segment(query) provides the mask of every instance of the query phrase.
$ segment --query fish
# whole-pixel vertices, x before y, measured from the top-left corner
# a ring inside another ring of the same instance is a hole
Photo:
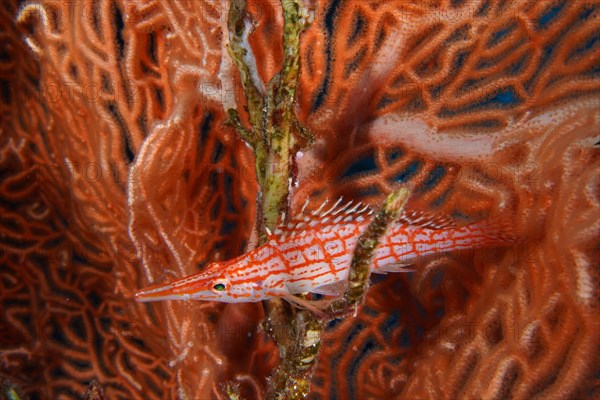
[[[201,300],[231,303],[254,302],[280,297],[302,306],[306,303],[296,295],[300,293],[312,293],[328,296],[340,296],[346,286],[354,250],[360,236],[375,217],[372,208],[360,202],[349,201],[345,203],[340,199],[329,207],[327,200],[313,212],[305,212],[306,202],[298,215],[294,216],[287,224],[281,225],[273,232],[267,231],[268,240],[264,245],[230,260],[211,263],[201,272],[169,282],[143,288],[134,295],[138,302],[148,302],[168,300]],[[403,212],[397,220],[392,222],[376,248],[371,267],[373,273],[381,274],[412,271],[411,266],[424,257],[459,250],[506,246],[514,242],[515,236],[510,225],[497,218],[490,218],[460,227],[456,226],[453,218],[411,210]]]

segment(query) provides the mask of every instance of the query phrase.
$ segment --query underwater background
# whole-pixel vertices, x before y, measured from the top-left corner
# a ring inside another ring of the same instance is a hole
[[[291,208],[295,214],[309,197],[312,205],[341,196],[377,205],[401,184],[414,191],[407,207],[451,216],[460,224],[505,214],[522,239],[513,247],[448,254],[416,265],[414,273],[376,276],[359,314],[332,322],[326,327],[309,399],[596,398],[600,396],[599,256],[600,246],[600,3],[596,1],[415,1],[325,0],[303,2],[314,18],[300,38],[300,71],[295,102],[297,119],[315,135],[316,143],[294,155]],[[235,304],[167,302],[148,305],[134,302],[133,293],[150,283],[198,273],[207,263],[240,255],[251,245],[259,195],[253,151],[226,122],[228,108],[245,109],[244,87],[227,51],[227,1],[5,1],[0,3],[0,382],[3,398],[14,392],[21,398],[194,399],[227,398],[225,383],[233,382],[243,399],[264,399],[270,374],[279,359],[277,347],[259,325],[264,316],[261,303]],[[280,1],[248,0],[246,23],[253,27],[245,39],[257,82],[267,83],[281,70],[283,19]]]

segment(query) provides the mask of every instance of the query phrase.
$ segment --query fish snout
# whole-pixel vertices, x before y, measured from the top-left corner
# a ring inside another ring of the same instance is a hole
[[[140,290],[135,293],[135,300],[139,302],[149,302],[165,300],[176,299],[180,299],[182,295],[178,295],[174,287],[171,283],[167,283],[169,284],[154,285]]]

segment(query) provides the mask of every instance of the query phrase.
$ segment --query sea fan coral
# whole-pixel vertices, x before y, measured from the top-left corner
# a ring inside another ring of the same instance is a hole
[[[300,40],[300,73],[295,108],[297,119],[314,133],[317,142],[294,157],[292,210],[297,211],[304,201],[343,196],[377,204],[400,184],[413,188],[409,208],[450,215],[460,224],[497,214],[508,215],[521,240],[513,248],[449,254],[416,266],[416,273],[376,277],[359,315],[332,322],[325,331],[310,398],[577,398],[599,396],[598,254],[600,231],[600,136],[600,50],[597,1],[432,1],[428,2],[323,0],[305,2],[314,18]],[[54,1],[23,3],[3,1],[0,22],[0,383],[19,387],[32,398],[80,398],[92,381],[110,398],[222,398],[227,382],[245,398],[263,398],[269,375],[278,362],[277,348],[258,325],[264,315],[260,304],[171,303],[144,305],[133,302],[133,292],[147,284],[200,271],[207,262],[239,255],[255,242],[258,192],[253,152],[226,121],[228,108],[238,108],[243,124],[248,124],[242,81],[227,50],[229,1]],[[257,85],[268,83],[281,68],[283,19],[280,2],[248,1],[245,23],[252,32],[245,38]]]

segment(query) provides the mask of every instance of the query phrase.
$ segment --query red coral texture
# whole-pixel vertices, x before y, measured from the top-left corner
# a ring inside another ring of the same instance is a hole
[[[514,247],[450,254],[417,265],[414,273],[376,276],[357,318],[347,318],[328,325],[311,391],[311,399],[578,398],[599,396],[598,252],[600,231],[599,138],[600,51],[597,1],[421,1],[327,0],[306,3],[314,11],[314,21],[301,37],[301,68],[296,114],[317,136],[317,143],[298,159],[292,206],[295,211],[309,196],[314,202],[343,195],[375,204],[401,183],[413,188],[410,208],[451,215],[461,224],[498,214],[506,215],[521,239]],[[93,379],[98,381],[109,399],[220,398],[224,381],[237,383],[246,398],[263,398],[270,370],[279,362],[276,347],[257,326],[263,314],[260,304],[226,305],[202,302],[135,303],[131,296],[141,286],[197,272],[210,261],[230,258],[247,250],[256,215],[257,190],[253,153],[224,122],[226,109],[244,104],[239,78],[226,50],[227,1],[54,1],[17,4],[12,0],[0,4],[0,377],[16,383],[35,399],[79,398]],[[257,1],[248,1],[248,19],[254,27],[248,40],[260,79],[266,82],[281,68],[282,18],[278,3]]]

